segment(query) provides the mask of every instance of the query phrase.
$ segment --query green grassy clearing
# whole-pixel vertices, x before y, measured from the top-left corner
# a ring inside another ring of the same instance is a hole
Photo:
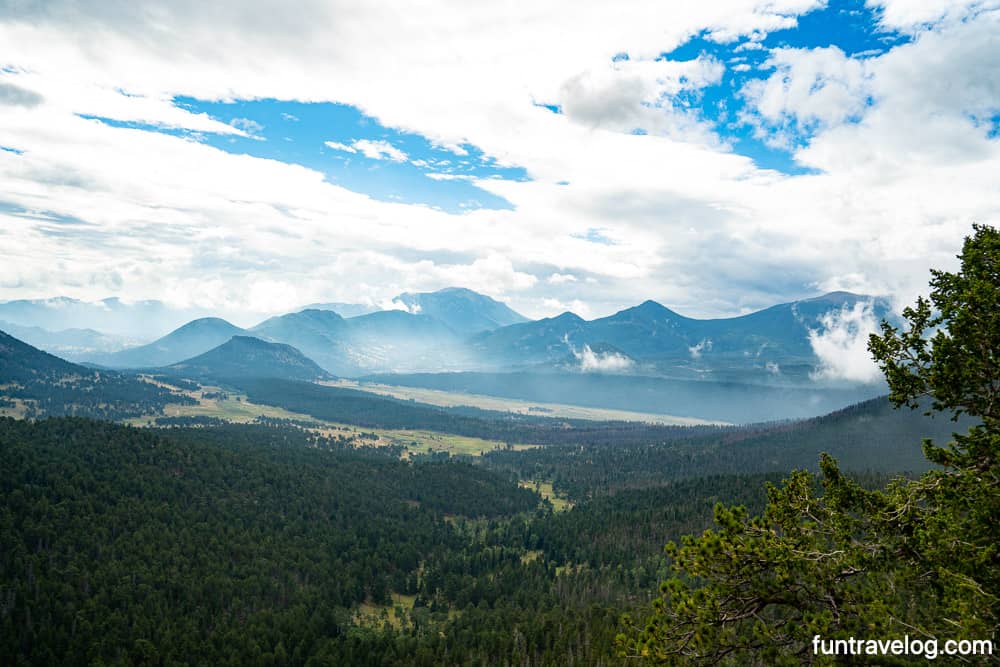
[[[171,404],[165,407],[163,416],[174,417],[198,416],[219,418],[236,423],[248,423],[260,416],[271,418],[316,422],[321,425],[312,430],[330,436],[355,434],[357,443],[377,446],[399,446],[405,449],[403,457],[431,452],[446,452],[452,455],[478,456],[482,453],[503,447],[504,443],[496,441],[424,430],[402,430],[371,428],[320,420],[306,414],[292,412],[278,407],[252,403],[243,395],[211,386],[203,386],[196,392],[187,391],[183,392],[199,401],[196,405]],[[156,416],[149,415],[128,420],[126,422],[136,426],[154,426]],[[513,444],[514,449],[522,450],[536,446],[528,444]],[[214,394],[225,394],[225,398],[218,398]]]
[[[518,483],[521,487],[533,490],[540,494],[543,498],[551,502],[554,511],[558,512],[567,510],[573,507],[573,503],[556,493],[553,488],[551,482],[546,481],[522,480]]]
[[[396,630],[402,629],[407,622],[407,616],[413,608],[416,596],[391,593],[391,604],[379,605],[369,602],[362,603],[354,613],[354,623],[368,627],[379,627],[387,623]]]

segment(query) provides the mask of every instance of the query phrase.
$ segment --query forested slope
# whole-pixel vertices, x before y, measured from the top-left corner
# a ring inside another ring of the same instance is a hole
[[[714,502],[723,499],[761,506],[765,476],[721,476],[617,493],[557,514],[540,507],[538,496],[485,469],[454,461],[417,464],[399,461],[393,448],[356,448],[291,425],[206,424],[198,427],[144,430],[75,418],[31,422],[0,418],[0,660],[4,664],[207,664],[384,665],[621,664],[614,645],[620,615],[643,607],[667,567],[661,544],[710,525]]]
[[[71,363],[42,351],[0,331],[0,407],[18,411],[23,417],[60,416],[74,415],[117,420],[149,414],[160,414],[167,403],[194,403],[190,397],[131,375],[105,370],[97,370]]]
[[[577,500],[623,488],[655,486],[671,480],[717,475],[785,473],[795,469],[816,469],[821,451],[837,458],[845,470],[891,473],[924,471],[931,465],[923,455],[921,441],[927,437],[939,444],[947,443],[953,431],[967,430],[971,420],[954,422],[944,416],[928,417],[917,411],[893,409],[887,399],[880,397],[816,419],[740,429],[720,429],[715,433],[658,442],[557,445],[520,451],[499,450],[486,453],[483,460],[488,466],[529,479],[553,480],[554,487]]]

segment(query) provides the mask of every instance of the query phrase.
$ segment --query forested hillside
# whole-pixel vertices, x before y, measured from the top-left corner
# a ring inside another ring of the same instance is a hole
[[[655,486],[669,480],[725,474],[783,473],[795,469],[817,470],[820,452],[827,452],[837,459],[845,470],[889,473],[925,471],[930,465],[923,453],[921,441],[928,437],[940,445],[950,440],[953,432],[967,430],[974,421],[966,418],[957,423],[944,416],[930,417],[916,411],[893,409],[887,398],[880,397],[816,419],[738,429],[719,429],[715,432],[637,444],[625,442],[583,442],[517,451],[501,450],[484,453],[486,465],[529,479],[551,479],[555,488],[575,499],[612,492],[619,488]]]
[[[167,403],[194,403],[193,399],[183,394],[133,376],[113,371],[96,370],[71,363],[37,349],[0,331],[0,407],[19,416],[28,417],[74,415],[117,420],[149,414],[160,414]]]
[[[169,663],[371,665],[508,664],[563,665],[619,664],[614,643],[620,613],[640,609],[666,568],[662,543],[710,525],[713,503],[722,498],[759,507],[764,502],[763,477],[719,477],[627,492],[553,515],[535,493],[481,468],[455,462],[405,463],[393,449],[350,446],[291,425],[211,425],[150,431],[74,418],[35,422],[0,419],[0,656],[5,664]]]

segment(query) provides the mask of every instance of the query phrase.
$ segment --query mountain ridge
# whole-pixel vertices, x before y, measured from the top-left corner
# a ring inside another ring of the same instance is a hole
[[[273,378],[308,381],[331,378],[331,375],[293,346],[266,341],[250,336],[234,335],[226,342],[204,353],[161,369],[165,372],[195,379],[223,380],[249,378]]]
[[[126,349],[112,354],[95,356],[89,360],[113,368],[147,368],[167,366],[200,354],[221,344],[236,335],[242,334],[246,331],[219,317],[203,317],[188,322],[170,332],[165,336],[145,345]]]

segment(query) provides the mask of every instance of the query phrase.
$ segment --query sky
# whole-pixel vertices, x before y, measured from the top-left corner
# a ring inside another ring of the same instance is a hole
[[[729,316],[837,289],[889,296],[902,305],[926,288],[929,267],[949,269],[973,222],[1000,225],[1000,0],[743,0],[504,3],[420,2],[260,1],[0,0],[0,300],[52,297],[146,299],[254,317],[323,301],[387,305],[397,293],[464,286],[500,299],[531,318],[571,311],[591,319],[652,298],[690,317]]]

